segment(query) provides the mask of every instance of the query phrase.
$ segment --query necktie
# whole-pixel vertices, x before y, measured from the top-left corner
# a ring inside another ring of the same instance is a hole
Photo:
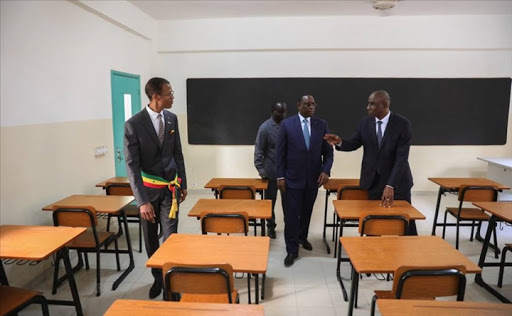
[[[162,115],[160,114],[159,113],[157,117],[158,121],[158,137],[160,141],[160,144],[162,144],[164,140],[164,126],[162,120]]]
[[[382,140],[383,137],[382,132],[381,126],[383,122],[379,120],[380,121],[377,121],[378,126],[377,135],[377,139],[378,147],[380,148]]]
[[[308,123],[306,119],[304,119],[303,122],[304,124],[303,133],[305,141],[306,147],[309,151],[310,141],[310,137],[309,132]]]

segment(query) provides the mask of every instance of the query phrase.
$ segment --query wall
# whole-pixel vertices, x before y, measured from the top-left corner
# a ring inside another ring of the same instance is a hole
[[[261,18],[173,21],[159,21],[158,51],[161,56],[161,70],[170,80],[176,93],[174,111],[179,113],[183,142],[187,144],[186,121],[186,78],[252,77],[454,77],[458,78],[485,77],[512,77],[512,16],[474,16],[350,17]],[[456,176],[460,177],[479,176],[485,177],[487,165],[475,158],[512,156],[512,115],[509,115],[507,144],[502,146],[413,146],[409,155],[415,181],[414,191],[436,191],[436,186],[428,181],[427,177]],[[257,177],[252,158],[253,146],[211,146],[186,144],[184,148],[186,157],[189,186],[200,188],[213,176]],[[351,153],[336,152],[332,177],[359,177],[362,149]],[[289,105],[289,115],[296,114],[295,105]],[[336,118],[326,118],[331,126],[336,124]],[[365,106],[366,100],[361,100],[361,104],[339,106]],[[435,118],[424,118],[432,120],[432,128],[435,128]]]
[[[71,2],[65,1],[1,1],[1,131],[1,199],[0,224],[52,225],[51,214],[40,210],[43,206],[72,194],[103,194],[93,185],[114,174],[113,139],[112,135],[110,69],[141,75],[141,82],[145,83],[148,79],[156,57],[152,49],[151,41],[136,35]],[[18,276],[9,280],[15,285],[22,285],[49,266],[49,261],[31,268],[8,266],[7,274]],[[104,145],[111,151],[106,155],[97,159],[94,155],[94,148]],[[9,269],[25,269],[27,271],[12,273]]]

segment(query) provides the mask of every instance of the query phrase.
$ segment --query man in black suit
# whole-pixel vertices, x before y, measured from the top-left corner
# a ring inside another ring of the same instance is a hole
[[[182,202],[187,195],[186,176],[177,118],[176,114],[163,110],[172,108],[174,96],[171,85],[165,78],[151,78],[146,85],[145,90],[150,102],[144,109],[129,119],[125,124],[124,147],[127,173],[129,181],[140,211],[147,255],[150,257],[159,248],[158,231],[158,223],[162,223],[163,238],[164,242],[172,233],[177,233],[178,219],[178,202]],[[149,293],[149,298],[155,298],[162,292],[162,269],[152,269],[152,273],[155,279]]]
[[[408,160],[412,130],[410,121],[406,118],[390,111],[390,96],[386,91],[380,90],[372,93],[368,99],[367,111],[369,116],[362,119],[354,135],[349,139],[342,140],[339,136],[332,134],[325,135],[324,139],[332,145],[336,145],[336,149],[340,151],[353,151],[363,146],[364,150],[360,181],[360,186],[369,191],[369,200],[381,200],[384,207],[392,206],[394,200],[405,200],[411,203],[411,189],[413,185],[413,179]],[[408,234],[417,235],[415,222],[411,221]]]
[[[327,122],[313,115],[317,106],[313,96],[305,95],[300,98],[297,107],[299,113],[282,121],[278,137],[276,156],[277,184],[279,189],[285,191],[285,238],[287,254],[284,261],[286,267],[291,266],[298,257],[299,243],[307,250],[312,250],[312,246],[307,239],[312,212],[319,188],[328,181],[333,161],[333,149],[323,138],[328,132]]]

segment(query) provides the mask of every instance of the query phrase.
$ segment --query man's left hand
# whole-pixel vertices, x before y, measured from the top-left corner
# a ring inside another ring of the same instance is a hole
[[[393,205],[394,197],[394,189],[388,186],[387,185],[384,189],[382,196],[381,206],[386,207],[390,207]]]
[[[317,183],[318,181],[318,187],[320,187],[326,183],[329,179],[329,175],[324,172],[322,172],[319,177]]]
[[[179,202],[181,203],[182,202],[186,199],[187,194],[187,190],[185,189],[181,190],[180,191],[180,198]]]

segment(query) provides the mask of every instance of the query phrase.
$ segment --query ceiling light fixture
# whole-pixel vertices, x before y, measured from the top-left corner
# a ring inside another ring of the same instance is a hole
[[[398,2],[398,0],[373,0],[372,5],[374,9],[381,10],[385,10],[393,8]]]

